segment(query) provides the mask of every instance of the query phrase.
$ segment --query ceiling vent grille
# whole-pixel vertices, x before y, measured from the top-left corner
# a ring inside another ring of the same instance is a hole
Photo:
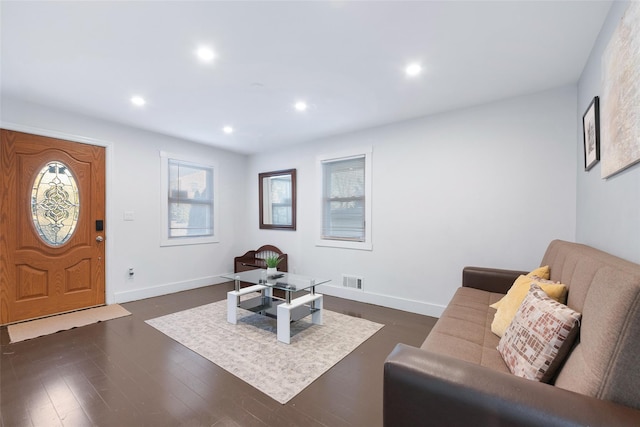
[[[342,277],[342,283],[343,287],[348,288],[360,290],[364,289],[363,288],[363,278],[361,277],[350,275],[343,274]]]

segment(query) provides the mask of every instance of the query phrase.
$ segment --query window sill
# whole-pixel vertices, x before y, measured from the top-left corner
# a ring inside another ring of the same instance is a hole
[[[323,247],[328,247],[348,249],[361,250],[372,251],[372,246],[371,242],[357,242],[336,240],[323,239],[316,241],[316,246]]]
[[[193,245],[206,244],[219,243],[219,239],[214,236],[208,236],[206,237],[185,237],[173,238],[169,239],[167,238],[163,238],[160,243],[160,247],[173,246],[180,246]]]

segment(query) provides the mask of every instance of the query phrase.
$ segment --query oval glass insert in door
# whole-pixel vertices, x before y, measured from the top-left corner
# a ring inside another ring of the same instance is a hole
[[[79,216],[80,204],[78,187],[69,167],[60,161],[53,161],[44,166],[35,179],[31,194],[31,212],[34,225],[41,239],[46,243],[52,246],[61,246],[70,239],[75,231]]]

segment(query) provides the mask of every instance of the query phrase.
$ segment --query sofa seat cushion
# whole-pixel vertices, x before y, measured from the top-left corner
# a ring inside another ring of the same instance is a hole
[[[503,294],[489,292],[473,288],[461,287],[456,292],[451,301],[422,345],[422,349],[453,357],[503,372],[510,372],[496,348],[500,339],[491,332],[491,326],[496,310],[488,306],[504,296]]]

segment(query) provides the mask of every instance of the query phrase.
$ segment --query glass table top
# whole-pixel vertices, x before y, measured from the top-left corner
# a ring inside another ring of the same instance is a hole
[[[267,275],[266,269],[257,269],[234,273],[227,273],[220,277],[232,280],[238,279],[243,282],[254,284],[264,284],[280,290],[289,291],[298,291],[308,289],[314,286],[330,282],[330,279],[324,279],[284,272],[278,272],[272,275]]]

